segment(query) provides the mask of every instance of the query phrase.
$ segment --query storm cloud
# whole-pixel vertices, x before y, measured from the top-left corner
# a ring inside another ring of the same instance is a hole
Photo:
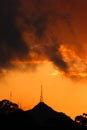
[[[87,54],[86,49],[86,45],[87,39],[86,40],[87,26],[86,28],[87,19],[86,14],[87,10],[87,6],[86,8],[87,3],[86,0],[80,1],[82,0],[70,0],[72,1],[64,0],[61,1],[59,0],[9,0],[1,0],[0,3],[0,71],[12,69],[17,67],[17,64],[21,63],[20,65],[23,63],[28,63],[28,65],[32,63],[32,67],[34,63],[34,61],[44,60],[48,60],[52,62],[58,69],[59,70],[63,72],[66,76],[71,77],[83,76],[82,74],[86,75],[87,71],[86,54]]]
[[[14,65],[12,64],[12,60],[18,59],[21,60],[25,58],[28,54],[29,49],[21,37],[21,35],[20,30],[18,30],[16,22],[17,10],[19,4],[18,1],[12,0],[13,1],[9,0],[1,0],[0,3],[0,68],[1,70],[6,69],[12,68]]]

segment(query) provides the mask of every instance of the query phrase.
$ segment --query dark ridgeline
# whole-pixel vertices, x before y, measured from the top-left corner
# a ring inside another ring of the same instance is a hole
[[[42,128],[41,129],[41,130],[50,129],[57,130],[55,129],[62,130],[86,130],[87,128],[87,127],[80,125],[74,121],[68,116],[61,112],[57,112],[55,111],[50,107],[43,102],[40,102],[34,107],[30,110],[25,111],[19,108],[18,105],[8,100],[3,100],[1,101],[0,102],[0,129],[16,130],[17,129],[31,130],[35,128],[36,129]]]

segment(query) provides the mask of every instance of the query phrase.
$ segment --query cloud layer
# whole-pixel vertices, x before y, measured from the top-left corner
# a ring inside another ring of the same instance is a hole
[[[87,40],[86,37],[87,29],[86,25],[87,21],[87,15],[86,17],[87,7],[86,8],[87,3],[86,0],[80,1],[82,0],[70,0],[72,1],[64,0],[61,1],[59,0],[9,0],[1,0],[0,3],[0,71],[2,72],[5,70],[13,69],[13,68],[17,67],[17,64],[21,63],[30,65],[28,66],[35,64],[34,60],[35,61],[39,61],[48,60],[52,62],[55,66],[67,76],[70,77],[81,77],[86,76],[87,70],[86,53],[87,55],[86,48],[86,44]]]

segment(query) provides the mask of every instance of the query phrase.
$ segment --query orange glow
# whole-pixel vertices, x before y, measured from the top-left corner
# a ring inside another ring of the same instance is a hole
[[[66,74],[68,76],[72,77],[73,76],[79,77],[77,76],[83,77],[87,77],[86,67],[87,68],[86,66],[87,62],[83,59],[82,59],[76,54],[74,50],[68,48],[63,45],[61,45],[60,50],[65,62],[67,62],[67,63],[69,67],[69,71],[68,75]]]
[[[15,2],[15,0],[11,0],[7,1],[7,5],[3,0],[1,1],[0,24],[0,74],[2,74],[0,81],[0,99],[2,100],[3,98],[10,99],[10,91],[12,94],[12,101],[21,104],[22,109],[30,109],[36,105],[40,100],[40,87],[42,82],[43,88],[43,94],[44,102],[57,111],[63,112],[74,119],[74,117],[83,113],[87,113],[87,100],[86,102],[87,96],[87,0],[19,0]]]
[[[5,98],[10,99],[10,92],[12,92],[12,101],[16,102],[16,103],[20,104],[23,109],[29,109],[36,105],[40,100],[40,88],[42,82],[43,88],[43,94],[44,102],[46,103],[54,109],[58,111],[60,111],[64,112],[68,115],[72,117],[74,119],[75,116],[84,112],[86,112],[87,108],[86,100],[85,100],[87,97],[86,90],[87,92],[86,81],[84,83],[82,82],[77,82],[77,83],[72,81],[67,78],[64,77],[59,71],[54,68],[51,62],[43,62],[43,65],[39,65],[35,71],[33,72],[29,70],[23,73],[24,72],[13,71],[15,72],[9,72],[6,77],[4,77],[0,83],[1,88],[0,89],[0,99],[1,99]]]
[[[39,59],[41,60],[34,60],[30,61],[22,60],[23,61],[17,60],[11,62],[14,64],[20,65],[21,63],[21,65],[26,64],[24,65],[29,64],[39,64],[48,60],[43,60]]]

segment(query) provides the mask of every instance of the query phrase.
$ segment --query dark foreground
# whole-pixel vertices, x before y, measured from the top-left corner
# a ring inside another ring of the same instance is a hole
[[[50,107],[44,103],[42,102],[38,103],[33,109],[26,111],[21,110],[23,109],[18,108],[18,105],[7,100],[2,100],[4,101],[0,101],[0,129],[5,130],[3,129],[14,130],[20,129],[28,130],[39,129],[43,130],[47,129],[51,130],[49,129],[58,130],[87,130],[87,127],[84,126],[79,124],[74,121],[68,116],[61,112],[57,112],[55,111]]]

